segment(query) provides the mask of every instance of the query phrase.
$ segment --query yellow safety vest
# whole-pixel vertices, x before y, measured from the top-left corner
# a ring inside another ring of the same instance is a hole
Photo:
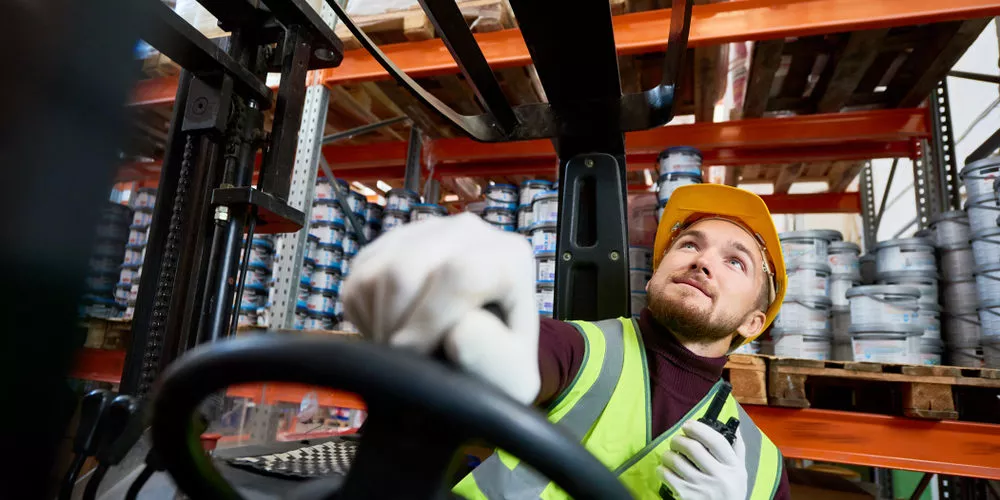
[[[716,383],[706,396],[679,421],[664,433],[653,439],[651,433],[649,378],[644,347],[639,330],[630,317],[594,322],[571,322],[583,335],[586,345],[584,360],[573,382],[551,406],[548,417],[551,422],[561,425],[579,440],[586,449],[615,473],[636,499],[660,500],[659,490],[661,482],[656,472],[661,457],[685,420],[701,418],[722,382]],[[539,499],[552,500],[570,498],[562,489],[508,453],[498,450],[455,486],[453,493],[469,499]],[[746,446],[747,500],[772,499],[781,478],[782,457],[775,445],[759,430],[731,394],[718,417],[723,422],[734,416],[741,421],[738,429]]]

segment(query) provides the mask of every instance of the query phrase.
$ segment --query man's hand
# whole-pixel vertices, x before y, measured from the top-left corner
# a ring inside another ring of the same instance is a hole
[[[375,341],[428,354],[441,346],[452,361],[498,386],[519,401],[528,405],[536,398],[540,384],[537,358],[539,325],[534,282],[534,260],[530,246],[523,236],[496,230],[473,214],[462,214],[455,216],[429,219],[399,227],[381,236],[363,249],[352,262],[352,271],[343,287],[345,317]],[[482,307],[487,304],[496,304],[506,318],[507,324]]]
[[[674,437],[668,451],[662,455],[662,465],[657,468],[662,481],[678,500],[733,500],[746,498],[747,476],[744,459],[745,455],[745,446],[739,432],[734,445],[730,445],[728,441],[719,433],[703,423],[692,420],[683,425],[681,433]]]

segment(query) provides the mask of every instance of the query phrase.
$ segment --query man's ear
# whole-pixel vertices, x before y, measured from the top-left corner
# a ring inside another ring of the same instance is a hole
[[[737,329],[737,335],[747,338],[754,338],[762,332],[766,318],[765,314],[759,310],[755,310],[747,316],[742,324]]]

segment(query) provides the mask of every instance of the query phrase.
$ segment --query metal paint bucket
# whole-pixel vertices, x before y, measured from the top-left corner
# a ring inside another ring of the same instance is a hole
[[[808,231],[796,231],[779,233],[779,237],[786,266],[794,266],[799,263],[828,264],[828,250],[830,242],[843,240],[839,232],[830,230],[810,230]]]
[[[632,291],[630,295],[630,311],[633,316],[638,316],[645,307],[646,309],[648,302],[648,297],[646,291]]]
[[[340,265],[344,257],[344,250],[340,244],[335,243],[333,244],[324,244],[318,245],[314,258],[316,265],[327,267]]]
[[[556,262],[554,252],[535,255],[536,269],[536,281],[539,283],[554,283],[556,268]]]
[[[775,328],[791,332],[807,330],[829,332],[831,327],[829,318],[832,303],[827,296],[789,296],[785,297],[783,304],[774,322]]]
[[[992,300],[1000,300],[1000,259],[996,263],[983,266],[979,266],[974,274],[976,282],[978,298],[980,303],[985,303]]]
[[[556,227],[554,224],[547,224],[533,227],[531,233],[532,244],[533,250],[536,255],[554,253],[556,252],[556,244],[557,240]]]
[[[328,292],[312,291],[307,298],[307,309],[311,312],[334,314],[334,306],[337,299],[335,295]]]
[[[315,268],[316,263],[314,259],[310,258],[304,258],[302,268],[300,274],[300,286],[311,287],[311,275]]]
[[[552,317],[554,308],[554,287],[546,284],[539,284],[536,289],[536,301],[539,314],[544,317]]]
[[[133,284],[129,283],[117,283],[115,286],[114,297],[117,303],[127,303],[129,295]]]
[[[516,224],[516,217],[514,212],[505,208],[495,207],[487,207],[483,212],[482,218],[488,222],[504,225],[512,225]]]
[[[308,311],[304,305],[300,307],[298,306],[296,307],[295,316],[293,324],[293,329],[299,330],[303,330],[305,328],[305,324],[308,313]]]
[[[332,330],[333,326],[333,319],[332,314],[314,311],[309,311],[306,316],[303,329],[311,331],[328,330]]]
[[[941,296],[943,309],[949,313],[970,312],[975,311],[979,302],[975,279],[970,277],[957,281],[948,281],[942,283],[942,292]]]
[[[826,331],[804,330],[787,331],[776,328],[771,331],[774,344],[774,355],[779,357],[805,359],[824,360],[830,359],[832,347],[830,335]]]
[[[515,232],[516,228],[515,224],[507,224],[499,223],[488,221],[486,221],[489,225],[501,231],[508,232]]]
[[[528,229],[533,225],[534,219],[534,215],[530,205],[523,205],[517,208],[517,229],[520,231]]]
[[[943,212],[937,215],[930,220],[929,224],[936,246],[940,247],[957,245],[966,246],[970,238],[970,226],[968,216],[964,211],[959,210]]]
[[[264,266],[249,265],[247,271],[245,282],[245,286],[257,286],[266,288],[270,279],[271,274],[270,269]]]
[[[148,232],[146,228],[130,228],[128,235],[128,244],[141,246],[147,244]]]
[[[254,306],[240,306],[237,322],[237,329],[255,328],[257,325],[257,308]]]
[[[135,191],[133,198],[132,196],[131,205],[134,208],[153,208],[155,205],[157,188],[140,188]]]
[[[360,249],[360,244],[356,236],[352,232],[345,235],[342,241],[342,246],[344,253],[345,260],[353,257],[357,254]]]
[[[400,188],[396,188],[389,191],[387,195],[386,211],[396,211],[408,214],[414,204],[420,203],[420,197],[416,192]]]
[[[331,244],[335,242],[340,242],[344,235],[345,229],[343,223],[325,222],[316,222],[310,223],[309,230],[309,234],[314,235],[318,238],[319,243]]]
[[[311,222],[335,222],[343,224],[345,220],[343,211],[337,201],[333,200],[315,200],[310,215]]]
[[[1000,337],[984,337],[982,341],[983,363],[985,368],[1000,368]]]
[[[357,217],[364,217],[366,212],[367,198],[362,194],[353,190],[348,192],[348,197],[347,201],[348,207]]]
[[[314,194],[314,200],[328,200],[335,199],[331,182],[328,177],[321,177],[316,179],[316,182]]]
[[[996,297],[989,302],[984,303],[977,309],[981,327],[981,338],[985,339],[989,337],[1000,337],[1000,298]]]
[[[938,305],[938,280],[935,273],[926,271],[896,271],[885,273],[879,276],[879,284],[892,285],[901,285],[915,288],[920,291],[919,304],[924,305]]]
[[[241,307],[249,307],[256,308],[262,306],[266,303],[268,295],[268,289],[261,287],[255,287],[245,286],[241,296]]]
[[[510,204],[517,205],[519,201],[518,194],[518,190],[516,186],[509,184],[492,184],[485,188],[484,193],[488,207],[491,200],[505,205]]]
[[[445,217],[448,213],[444,206],[434,204],[429,204],[419,203],[412,206],[410,214],[410,222],[415,222],[434,217]]]
[[[297,290],[297,294],[296,307],[307,308],[307,301],[311,291],[310,287],[307,285],[300,285]]]
[[[857,244],[851,242],[837,241],[833,241],[827,246],[828,257],[827,262],[830,267],[831,274],[835,276],[848,276],[860,281],[860,264],[859,260],[860,248]]]
[[[347,256],[345,255],[344,259],[340,262],[342,278],[346,279],[350,271],[351,261],[352,263],[353,256]]]
[[[868,285],[875,284],[877,271],[876,268],[876,253],[869,253],[859,257],[859,264],[861,276],[861,283],[864,285]]]
[[[552,190],[552,183],[546,180],[527,180],[521,183],[518,202],[520,206],[530,206],[535,196],[540,193]]]
[[[697,148],[686,146],[669,147],[660,153],[657,160],[660,176],[675,173],[691,174],[700,176],[702,172],[702,154]]]
[[[801,262],[790,266],[787,270],[787,294],[797,296],[829,295],[830,286],[830,277],[831,273],[830,266],[826,264],[810,263],[805,263]]]
[[[558,191],[547,191],[535,195],[531,205],[534,218],[533,225],[554,224],[558,221]]]
[[[966,188],[967,197],[970,199],[981,197],[987,194],[993,194],[995,180],[1000,172],[1000,157],[993,156],[976,161],[965,166],[960,172],[960,177]]]
[[[307,240],[306,247],[304,251],[304,258],[315,258],[320,242],[319,238],[315,235],[311,234],[307,234]]]
[[[942,335],[944,340],[948,343],[949,347],[963,347],[978,346],[981,338],[981,329],[978,312],[951,313],[944,309],[941,316],[942,324]]]
[[[131,225],[132,227],[141,228],[146,228],[151,224],[152,216],[152,208],[137,208],[133,213]]]
[[[123,283],[127,284],[138,283],[141,276],[141,265],[137,264],[129,264],[125,265],[122,265],[120,271],[117,283]],[[116,282],[112,281],[112,285]]]
[[[830,319],[833,342],[850,343],[850,335],[848,330],[851,324],[849,309],[832,309]]]
[[[860,324],[877,325],[900,325],[915,324],[918,316],[918,300],[921,292],[916,288],[897,285],[869,285],[851,288],[846,295],[850,302],[851,323],[856,325]]]
[[[859,281],[852,277],[840,275],[834,275],[830,277],[829,286],[829,294],[834,308],[840,308],[845,309],[849,308],[850,303],[846,296],[846,292],[853,287],[861,285]]]
[[[938,339],[923,337],[920,340],[920,353],[918,358],[919,364],[935,366],[942,364],[942,359],[944,351],[944,343]]]
[[[659,202],[666,202],[675,190],[682,186],[703,183],[701,173],[669,173],[660,176],[657,182],[658,189],[657,194]]]
[[[996,229],[998,224],[997,221],[1000,214],[1000,203],[992,192],[986,195],[976,198],[969,198],[966,204],[966,210],[968,214],[970,225],[970,229],[974,234],[992,229]]]
[[[141,265],[144,259],[145,245],[130,245],[126,245],[125,256],[123,262],[124,264]],[[92,268],[93,266],[93,259],[110,259],[113,264],[114,260],[113,257],[96,255],[92,259]],[[117,264],[112,267],[117,268]],[[104,269],[109,271],[112,269]]]
[[[922,338],[941,339],[941,307],[936,304],[918,304],[919,306],[917,323],[923,328]]]
[[[310,279],[310,285],[314,292],[318,289],[323,292],[338,292],[341,281],[341,270],[339,266],[324,266],[316,265],[312,273]]]
[[[931,240],[922,238],[903,238],[880,242],[876,247],[876,264],[877,276],[881,276],[887,273],[898,271],[927,271],[936,272],[937,268],[934,245]]]
[[[971,277],[975,267],[974,260],[974,249],[967,243],[963,244],[956,244],[940,247],[938,252],[941,270],[941,277],[945,280],[959,280]]]
[[[978,265],[983,265],[1000,261],[1000,227],[984,231],[974,233],[971,239],[971,243],[974,263]]]
[[[366,205],[364,217],[366,224],[381,225],[384,210],[382,206],[373,202],[367,202]]]
[[[381,232],[384,233],[396,227],[406,224],[409,220],[409,213],[393,209],[386,209],[384,213],[382,221]]]
[[[978,346],[974,346],[956,348],[949,345],[948,356],[948,364],[954,366],[980,368],[985,366],[984,358],[982,349]]]
[[[249,259],[249,264],[267,267],[271,266],[273,262],[273,253],[270,246],[255,243],[251,245]]]
[[[850,327],[852,342],[853,357],[854,361],[912,364],[919,361],[920,356],[920,336],[923,330],[917,325],[885,325],[857,324]]]
[[[648,269],[633,269],[635,268],[629,270],[630,288],[631,291],[643,291],[646,289],[646,285],[652,276],[652,272]]]
[[[629,246],[629,264],[631,268],[642,269],[652,269],[653,265],[652,248],[644,246]]]

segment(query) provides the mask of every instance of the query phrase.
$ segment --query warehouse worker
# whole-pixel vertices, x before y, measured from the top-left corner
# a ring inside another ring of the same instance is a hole
[[[347,318],[377,341],[430,354],[440,346],[454,363],[498,386],[515,399],[547,410],[549,419],[564,427],[615,473],[638,499],[659,499],[663,485],[679,499],[789,498],[789,491],[780,453],[730,395],[718,420],[736,417],[741,421],[733,446],[720,433],[697,421],[719,387],[727,353],[761,334],[775,317],[784,296],[786,276],[778,237],[766,205],[756,194],[728,186],[705,184],[677,188],[663,211],[654,245],[654,273],[647,287],[648,305],[637,319],[619,318],[596,322],[566,322],[537,318],[533,255],[522,236],[495,230],[471,214],[429,220],[398,228],[377,239],[357,256],[343,292]],[[568,498],[562,490],[503,452],[497,452],[467,476],[453,490],[466,498]],[[496,302],[506,315],[506,324],[481,306]]]

